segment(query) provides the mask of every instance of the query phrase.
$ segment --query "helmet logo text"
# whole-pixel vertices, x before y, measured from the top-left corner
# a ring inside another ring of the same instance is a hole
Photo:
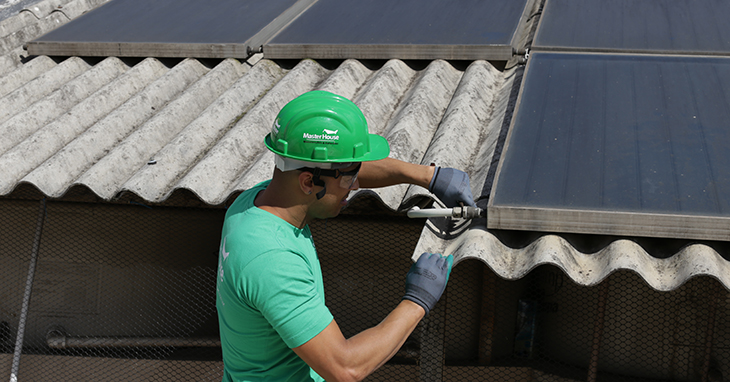
[[[333,130],[323,129],[323,134],[317,134],[303,133],[303,138],[305,143],[315,143],[336,144],[340,137],[337,134],[339,130]]]

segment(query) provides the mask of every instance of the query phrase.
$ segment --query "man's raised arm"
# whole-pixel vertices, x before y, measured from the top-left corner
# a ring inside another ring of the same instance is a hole
[[[469,206],[475,206],[470,186],[468,175],[462,171],[457,169],[422,165],[405,162],[391,158],[387,158],[377,161],[363,162],[358,178],[361,188],[377,188],[406,183],[418,185],[427,189],[435,195],[449,207],[457,207],[462,203]]]

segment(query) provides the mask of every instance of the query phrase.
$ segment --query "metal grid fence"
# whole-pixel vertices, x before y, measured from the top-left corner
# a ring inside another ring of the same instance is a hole
[[[25,381],[219,381],[222,373],[214,295],[218,246],[224,209],[153,207],[136,204],[80,203],[2,199],[0,203],[0,354],[0,377]],[[671,293],[654,291],[633,271],[617,271],[597,286],[578,286],[553,266],[540,266],[518,281],[501,279],[478,260],[466,260],[454,268],[445,296],[391,361],[366,380],[377,381],[719,381],[730,379],[730,293],[713,278],[695,277]],[[345,335],[350,336],[379,323],[400,301],[411,256],[424,223],[385,213],[377,215],[350,214],[311,224],[323,270],[327,303]],[[16,344],[22,331],[22,347]]]

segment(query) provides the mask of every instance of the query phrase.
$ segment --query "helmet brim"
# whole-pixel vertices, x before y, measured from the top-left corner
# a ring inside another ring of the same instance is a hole
[[[328,160],[311,160],[292,155],[288,155],[281,152],[276,149],[271,141],[271,136],[267,134],[264,140],[265,146],[271,151],[278,155],[289,158],[306,161],[318,163],[358,162],[373,161],[387,158],[390,153],[389,145],[387,139],[377,134],[368,134],[370,151],[359,157],[352,157]]]
[[[388,157],[390,152],[389,145],[387,139],[379,135],[375,134],[369,134],[370,148],[370,152],[366,155],[372,158],[363,161],[371,161],[383,159]]]

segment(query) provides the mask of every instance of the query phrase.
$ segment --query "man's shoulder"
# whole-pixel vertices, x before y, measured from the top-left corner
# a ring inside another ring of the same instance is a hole
[[[237,216],[250,210],[255,209],[254,201],[257,195],[267,187],[270,181],[270,180],[260,183],[246,190],[236,197],[232,204],[226,208],[225,219],[226,222]]]
[[[229,208],[229,212],[232,209],[249,208],[253,206],[253,202],[257,194],[265,189],[271,181],[270,179],[265,181],[261,182],[250,188],[244,191],[239,195],[236,198]]]

